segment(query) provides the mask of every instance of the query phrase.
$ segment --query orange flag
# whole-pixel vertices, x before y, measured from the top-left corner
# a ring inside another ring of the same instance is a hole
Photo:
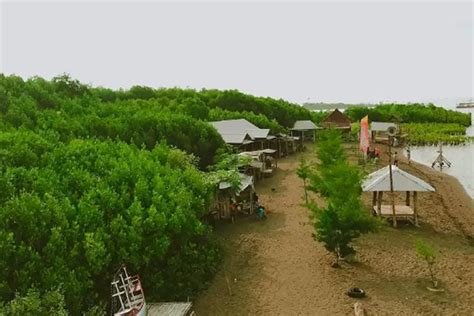
[[[366,153],[368,148],[369,148],[369,127],[368,116],[366,116],[360,120],[360,128],[359,139],[360,143],[359,147],[362,152]]]

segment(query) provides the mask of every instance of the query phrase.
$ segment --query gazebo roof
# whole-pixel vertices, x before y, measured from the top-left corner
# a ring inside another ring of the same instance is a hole
[[[297,130],[301,131],[312,130],[318,129],[318,128],[312,121],[308,120],[299,120],[295,122],[294,125],[291,129],[292,130]]]
[[[420,179],[414,176],[394,165],[392,165],[393,183],[393,190],[396,191],[436,191],[431,185]],[[385,167],[370,174],[366,177],[362,184],[362,188],[364,192],[371,191],[390,191],[390,183],[389,166],[385,166]]]
[[[398,125],[394,123],[390,122],[378,122],[372,121],[374,122],[371,122],[370,130],[373,131],[384,131],[384,132],[388,131],[389,126],[390,127],[394,127],[398,129]]]

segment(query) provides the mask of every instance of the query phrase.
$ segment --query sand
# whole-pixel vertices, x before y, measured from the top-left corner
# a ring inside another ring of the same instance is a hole
[[[302,182],[295,173],[301,154],[310,160],[315,158],[314,150],[310,149],[305,152],[278,161],[279,169],[272,178],[266,179],[257,184],[257,190],[269,211],[268,220],[258,221],[252,217],[239,217],[234,224],[223,222],[216,227],[216,233],[222,241],[224,248],[224,260],[220,270],[212,281],[208,289],[200,294],[195,301],[196,315],[352,315],[354,302],[361,301],[368,315],[474,315],[474,248],[472,240],[474,225],[473,202],[455,179],[417,164],[407,165],[402,157],[400,167],[426,180],[436,188],[437,192],[419,194],[420,228],[405,224],[396,229],[387,225],[380,232],[364,236],[355,243],[358,254],[356,263],[344,265],[340,268],[331,268],[333,257],[312,237],[313,229],[307,209],[302,206],[303,194]],[[435,293],[426,290],[430,280],[424,263],[417,258],[414,249],[415,240],[421,237],[436,245],[440,251],[439,261],[435,267],[445,292]],[[345,293],[352,286],[362,287],[367,293],[367,298],[360,300],[348,297]],[[363,199],[369,209],[371,194],[364,194]],[[352,160],[356,160],[355,149],[348,145]],[[366,171],[371,171],[384,165],[383,160]],[[323,203],[317,195],[311,196],[318,203]]]

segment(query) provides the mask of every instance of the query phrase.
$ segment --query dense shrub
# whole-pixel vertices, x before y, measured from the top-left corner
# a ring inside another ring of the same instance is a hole
[[[0,298],[5,301],[13,299],[16,292],[26,296],[30,287],[35,287],[42,293],[57,288],[62,288],[68,312],[77,314],[109,299],[109,283],[114,272],[122,263],[127,264],[130,270],[140,274],[148,297],[167,300],[184,299],[203,287],[215,270],[218,259],[218,252],[207,227],[199,220],[208,208],[211,189],[203,179],[203,175],[191,163],[190,158],[183,153],[161,145],[149,151],[119,142],[84,140],[74,140],[66,144],[57,143],[52,150],[46,141],[37,136],[22,132],[16,136],[14,132],[2,135],[0,182],[2,186],[0,202],[0,250]],[[19,159],[26,152],[26,159]],[[19,144],[14,141],[23,139]]]
[[[408,143],[415,145],[436,144],[441,141],[441,142],[449,144],[458,144],[463,143],[470,138],[465,137],[466,127],[458,124],[443,124],[435,123],[437,124],[425,123],[408,123],[406,124],[401,124],[402,132],[407,134]]]

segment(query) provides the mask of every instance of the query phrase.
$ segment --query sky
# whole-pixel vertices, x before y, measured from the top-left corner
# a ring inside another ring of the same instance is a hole
[[[128,88],[134,85],[145,85],[155,87],[174,87],[236,89],[255,95],[281,98],[294,102],[419,102],[454,102],[453,100],[473,98],[473,6],[472,2],[406,2],[361,2],[357,1],[305,2],[239,2],[223,1],[219,2],[105,1],[24,2],[3,0],[0,5],[0,72],[24,77],[39,76],[49,79],[64,72],[86,83],[114,88]]]

